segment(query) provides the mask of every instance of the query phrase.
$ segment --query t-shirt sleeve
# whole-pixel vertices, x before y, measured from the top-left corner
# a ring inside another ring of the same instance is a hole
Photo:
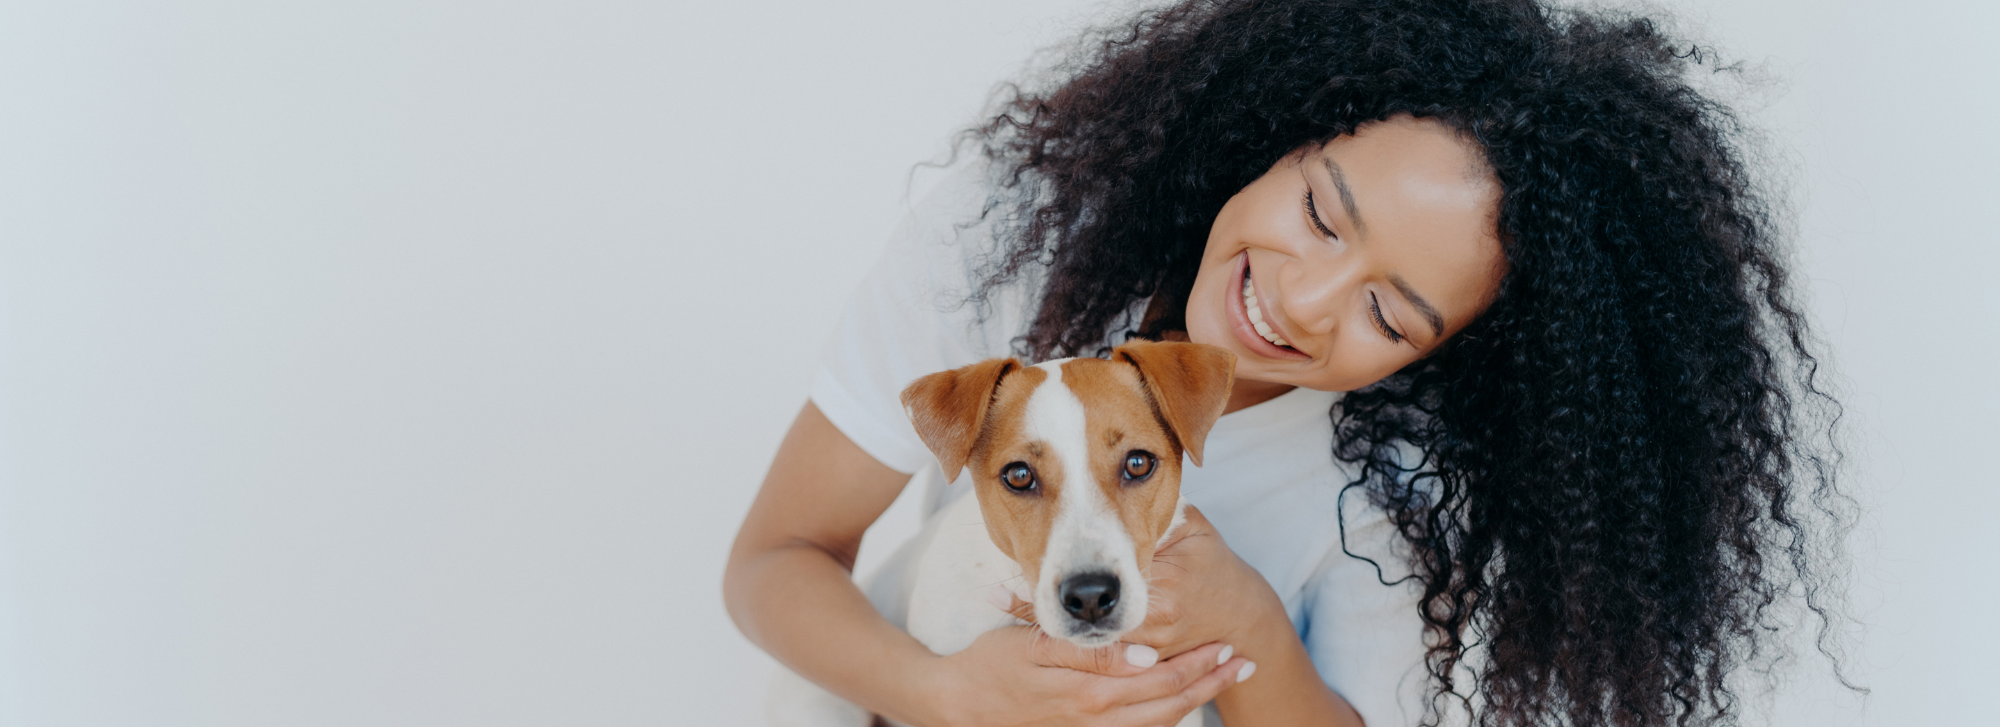
[[[981,305],[968,302],[996,248],[991,226],[980,219],[990,190],[983,167],[971,165],[955,170],[924,197],[893,235],[890,244],[851,296],[821,356],[809,397],[838,429],[874,458],[898,472],[915,472],[933,459],[913,429],[899,401],[901,391],[920,376],[1007,354],[1011,338],[1019,332],[1027,279],[996,289]]]
[[[1359,508],[1349,506],[1348,550],[1381,563],[1383,571],[1379,578],[1375,565],[1335,549],[1329,554],[1307,587],[1302,638],[1322,679],[1356,709],[1369,727],[1400,727],[1422,723],[1430,679],[1424,662],[1423,627],[1417,605],[1422,589],[1414,579],[1395,585],[1383,585],[1383,580],[1395,581],[1408,573],[1407,561],[1391,543],[1396,536],[1391,523],[1379,511],[1369,508],[1357,518]]]

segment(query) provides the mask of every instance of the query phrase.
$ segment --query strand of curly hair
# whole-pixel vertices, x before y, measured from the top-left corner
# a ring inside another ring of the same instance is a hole
[[[1808,323],[1791,298],[1779,221],[1745,164],[1740,122],[1685,81],[1704,59],[1643,18],[1548,10],[1529,0],[1196,0],[1156,10],[1084,42],[1043,92],[1009,86],[994,117],[965,136],[1010,172],[991,206],[1011,242],[984,291],[1036,265],[1049,268],[1039,313],[1017,346],[1030,358],[1102,354],[1110,329],[1136,302],[1157,297],[1169,313],[1143,336],[1178,324],[1213,218],[1226,200],[1284,156],[1399,113],[1440,120],[1477,144],[1503,189],[1498,224],[1510,269],[1491,308],[1440,351],[1374,386],[1347,394],[1334,411],[1334,455],[1362,473],[1352,483],[1389,514],[1412,552],[1432,681],[1427,724],[1455,701],[1485,725],[1733,725],[1741,716],[1739,672],[1764,672],[1784,657],[1785,604],[1796,601],[1819,620],[1819,649],[1840,663],[1832,639],[1845,500],[1836,489],[1838,407],[1819,380]],[[1413,445],[1422,462],[1398,454]]]

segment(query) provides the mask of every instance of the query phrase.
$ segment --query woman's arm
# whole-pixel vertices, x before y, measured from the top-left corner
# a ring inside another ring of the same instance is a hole
[[[1363,719],[1345,700],[1327,686],[1309,657],[1281,603],[1273,593],[1269,605],[1244,619],[1241,630],[1228,638],[1243,645],[1238,649],[1257,663],[1256,677],[1221,694],[1216,700],[1217,709],[1229,727],[1250,727],[1286,725],[1337,725],[1341,727],[1362,727]]]
[[[852,582],[850,572],[863,532],[893,501],[909,478],[873,460],[808,402],[786,436],[732,550],[724,581],[725,602],[736,624],[755,643],[800,674],[859,705],[900,721],[924,725],[1007,724],[1147,725],[1171,723],[1234,684],[1244,659],[1218,660],[1223,644],[1208,644],[1145,668],[1132,665],[1123,647],[1086,653],[1025,626],[995,630],[957,654],[941,658],[881,617]]]
[[[790,428],[734,543],[724,577],[724,598],[732,620],[749,639],[788,667],[858,704],[907,722],[916,715],[897,714],[897,705],[915,705],[921,695],[911,692],[924,681],[907,671],[933,655],[917,641],[882,618],[852,582],[851,571],[864,531],[891,505],[910,478],[877,462],[844,435],[809,402]]]

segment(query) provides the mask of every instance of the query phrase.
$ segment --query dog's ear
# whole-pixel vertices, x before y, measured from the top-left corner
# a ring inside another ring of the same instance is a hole
[[[955,480],[960,470],[965,466],[982,427],[996,387],[1005,376],[1021,368],[1019,360],[1008,358],[990,360],[960,368],[928,375],[918,379],[902,392],[901,400],[919,436],[932,451],[942,466],[948,480]]]
[[[1112,359],[1129,362],[1138,369],[1161,419],[1197,466],[1201,464],[1203,441],[1227,404],[1233,382],[1235,354],[1220,348],[1203,344],[1168,342],[1132,341],[1113,349]]]

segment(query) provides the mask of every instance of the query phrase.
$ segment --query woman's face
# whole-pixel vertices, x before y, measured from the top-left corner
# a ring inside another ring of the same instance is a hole
[[[1192,341],[1225,347],[1238,355],[1238,379],[1345,392],[1372,384],[1433,351],[1472,320],[1493,300],[1507,266],[1496,233],[1499,186],[1474,148],[1438,122],[1404,116],[1368,124],[1321,147],[1308,147],[1286,157],[1224,204],[1213,225],[1185,315]]]

